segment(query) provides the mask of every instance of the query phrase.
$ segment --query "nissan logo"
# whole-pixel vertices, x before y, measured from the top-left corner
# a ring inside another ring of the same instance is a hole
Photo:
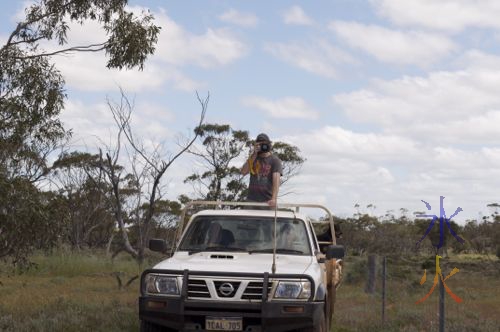
[[[232,284],[230,283],[223,283],[219,288],[220,293],[225,296],[229,296],[230,295],[234,292],[234,288]]]

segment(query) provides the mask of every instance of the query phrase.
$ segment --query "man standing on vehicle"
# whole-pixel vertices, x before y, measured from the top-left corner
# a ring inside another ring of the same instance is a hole
[[[262,133],[257,136],[253,152],[240,170],[243,175],[250,173],[250,180],[247,201],[262,202],[267,202],[270,207],[275,207],[280,183],[280,177],[282,174],[282,163],[280,159],[271,152],[272,146],[268,135]]]

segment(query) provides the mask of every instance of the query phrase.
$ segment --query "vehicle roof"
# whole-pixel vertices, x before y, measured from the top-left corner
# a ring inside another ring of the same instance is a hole
[[[236,216],[259,217],[270,217],[274,218],[275,214],[275,210],[252,210],[248,209],[220,210],[211,209],[209,210],[203,210],[198,212],[192,216],[205,216],[209,215],[224,216]],[[300,213],[295,213],[291,210],[277,210],[277,218],[295,218],[305,220],[309,219],[306,216]]]

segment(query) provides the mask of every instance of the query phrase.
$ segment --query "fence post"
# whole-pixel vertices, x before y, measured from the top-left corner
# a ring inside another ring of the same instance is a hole
[[[368,258],[368,277],[367,284],[365,290],[366,293],[372,294],[375,292],[376,264],[376,256],[374,255],[369,255]]]
[[[386,256],[384,256],[383,259],[382,279],[382,323],[386,322],[385,321],[385,316],[386,296],[386,265],[387,263]]]
[[[445,330],[445,290],[444,285],[441,278],[443,274],[441,274],[438,279],[439,279],[439,332],[444,332]],[[440,247],[439,249],[438,247],[436,254],[442,256],[445,251],[445,247]]]
[[[440,275],[439,280],[439,332],[444,332],[445,330],[445,289]]]

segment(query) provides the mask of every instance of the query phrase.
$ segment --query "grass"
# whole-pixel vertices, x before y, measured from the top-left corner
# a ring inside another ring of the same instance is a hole
[[[18,274],[8,266],[1,266],[0,283],[0,331],[135,331],[139,330],[137,302],[139,285],[137,279],[127,289],[119,289],[115,274],[118,273],[125,282],[131,277],[140,273],[138,265],[125,254],[112,261],[99,252],[83,252],[79,253],[59,251],[48,255],[39,254],[33,257],[34,267],[23,274]]]
[[[99,251],[75,252],[67,250],[61,250],[53,252],[49,255],[40,253],[30,258],[35,265],[24,274],[32,276],[56,276],[71,277],[107,274],[111,271],[132,274],[136,274],[140,273],[140,269],[131,256],[123,254],[112,260],[105,257],[104,253]]]
[[[427,280],[422,286],[419,282],[423,274],[422,264],[428,258],[420,257],[405,259],[389,258],[387,268],[385,324],[381,318],[382,305],[381,290],[381,276],[377,275],[377,292],[372,295],[364,293],[364,281],[359,278],[360,273],[366,275],[366,257],[350,257],[346,263],[346,281],[338,291],[335,310],[333,331],[339,332],[356,331],[439,331],[439,292],[437,287],[425,302],[418,304],[414,303],[428,293],[432,286],[435,268],[427,269]],[[500,305],[500,261],[476,256],[461,255],[443,260],[440,265],[445,276],[455,267],[460,268],[459,272],[446,281],[447,286],[457,295],[464,300],[458,304],[445,292],[445,326],[447,331],[499,331],[500,319],[497,312]]]
[[[137,300],[139,293],[137,279],[126,289],[119,289],[114,272],[119,272],[125,280],[139,273],[140,269],[132,259],[125,255],[119,256],[113,261],[98,252],[85,252],[75,253],[61,251],[46,255],[40,254],[33,257],[36,267],[20,275],[7,266],[0,264],[0,331],[139,331]],[[366,257],[348,257],[346,261],[344,282],[338,292],[335,310],[333,331],[438,331],[438,289],[425,302],[417,305],[416,301],[427,293],[433,281],[434,271],[430,267],[427,271],[427,281],[422,287],[419,283],[422,274],[422,264],[430,258],[416,257],[403,259],[388,258],[388,267],[386,313],[386,321],[382,325],[381,314],[380,277],[377,281],[377,293],[372,295],[364,293],[366,270]],[[446,281],[453,292],[464,300],[458,305],[446,293],[446,331],[497,331],[500,324],[498,309],[500,305],[500,261],[478,256],[459,255],[443,260],[441,267],[446,276],[456,265],[461,271]]]

